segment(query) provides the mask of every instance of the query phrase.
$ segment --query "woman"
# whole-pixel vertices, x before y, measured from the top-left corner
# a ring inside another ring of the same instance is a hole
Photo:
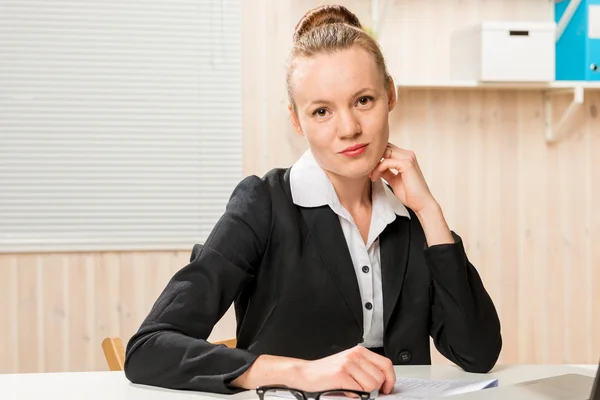
[[[173,277],[136,334],[128,342],[125,373],[132,382],[172,388],[228,393],[268,384],[281,384],[303,390],[341,389],[390,392],[395,380],[393,364],[431,364],[429,335],[441,353],[466,371],[487,372],[495,365],[501,348],[500,324],[495,308],[474,267],[468,261],[460,237],[449,230],[441,209],[430,192],[413,153],[389,143],[388,113],[395,107],[395,90],[377,43],[363,30],[357,17],[341,6],[323,6],[307,13],[296,28],[287,81],[291,120],[296,130],[306,138],[310,150],[289,169],[274,169],[263,177],[249,176],[236,187],[223,215],[195,259]],[[206,339],[231,303],[235,301],[238,349],[208,343]]]

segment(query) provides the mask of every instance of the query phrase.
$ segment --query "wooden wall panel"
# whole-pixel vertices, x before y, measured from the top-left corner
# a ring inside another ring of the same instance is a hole
[[[0,323],[3,328],[0,332],[0,373],[21,372],[49,372],[103,370],[107,369],[100,345],[103,338],[109,336],[120,336],[126,341],[135,332],[171,276],[189,262],[190,251],[175,251],[171,252],[149,252],[49,254],[16,254],[0,256]],[[211,340],[231,338],[233,334],[227,326],[224,330],[222,322],[211,336]],[[231,312],[226,320],[233,320]]]
[[[585,127],[589,145],[586,154],[589,167],[587,171],[588,185],[590,191],[587,208],[590,212],[586,217],[587,224],[586,231],[586,247],[589,253],[586,259],[589,280],[588,285],[588,293],[592,294],[588,312],[591,317],[591,323],[589,327],[586,327],[586,332],[590,335],[600,336],[600,301],[598,298],[600,291],[600,214],[598,207],[600,204],[600,168],[597,164],[598,156],[600,153],[600,136],[599,132],[600,118],[599,114],[600,106],[600,95],[596,95],[594,101],[590,103],[588,116],[585,120],[587,126]],[[600,340],[595,340],[592,342],[591,357],[600,355]]]
[[[41,289],[42,285],[38,285],[38,258],[34,255],[25,255],[17,259],[17,285],[16,289],[17,297],[17,315],[16,322],[18,325],[18,336],[17,353],[19,370],[23,372],[34,372],[42,369],[42,363],[40,362],[43,352],[39,345],[39,338],[40,328],[38,322],[39,315],[43,315],[38,303],[38,298],[41,294]]]
[[[18,350],[19,338],[17,326],[17,318],[18,314],[17,305],[17,273],[16,258],[8,255],[0,255],[0,326],[4,327],[0,331],[0,371],[19,371],[18,358]]]
[[[68,327],[65,309],[66,302],[65,296],[64,283],[67,272],[65,266],[65,259],[59,255],[51,254],[43,261],[42,267],[39,271],[39,278],[42,283],[41,291],[42,305],[41,315],[42,317],[42,342],[40,347],[43,349],[43,370],[62,371],[66,369],[66,350],[69,344],[66,340]],[[46,345],[43,342],[46,337],[53,340]]]

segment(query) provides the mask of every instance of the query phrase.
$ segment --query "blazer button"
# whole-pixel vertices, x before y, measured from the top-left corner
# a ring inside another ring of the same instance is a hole
[[[404,350],[399,353],[399,358],[400,362],[405,363],[406,363],[410,362],[411,358],[411,353],[408,351]]]

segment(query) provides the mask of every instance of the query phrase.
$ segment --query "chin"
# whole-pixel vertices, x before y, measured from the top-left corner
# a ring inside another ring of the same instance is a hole
[[[359,160],[355,160],[355,162],[350,163],[337,169],[336,174],[343,177],[353,179],[358,179],[362,178],[367,177],[370,173],[375,167],[376,163],[371,162],[366,160],[360,160],[360,163]]]

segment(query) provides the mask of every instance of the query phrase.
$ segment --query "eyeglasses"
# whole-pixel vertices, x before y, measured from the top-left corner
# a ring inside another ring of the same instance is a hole
[[[325,397],[327,397],[339,400],[350,397],[356,397],[361,400],[373,400],[377,397],[378,391],[368,392],[353,390],[339,389],[314,392],[309,392],[284,386],[271,385],[269,386],[261,386],[256,389],[256,392],[260,400],[274,400],[277,398],[289,398],[297,400],[326,400]]]

